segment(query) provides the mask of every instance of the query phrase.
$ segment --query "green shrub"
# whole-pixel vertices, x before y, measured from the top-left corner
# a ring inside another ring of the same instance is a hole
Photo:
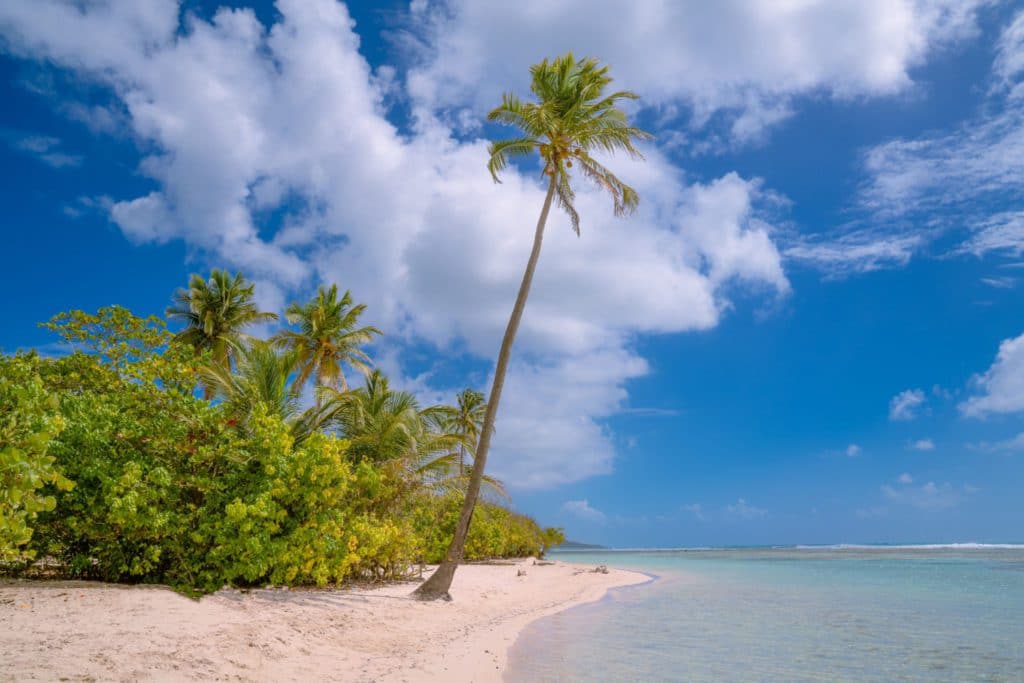
[[[234,412],[196,396],[198,359],[189,348],[168,343],[170,335],[158,318],[141,319],[116,306],[91,314],[73,312],[56,317],[48,326],[79,351],[55,360],[32,355],[0,356],[0,560],[8,569],[35,558],[47,558],[47,567],[64,576],[114,581],[166,583],[189,592],[213,591],[224,585],[329,584],[356,577],[382,580],[406,574],[413,563],[439,561],[448,548],[461,505],[461,495],[435,496],[391,461],[352,455],[347,440],[317,430],[297,444],[285,419],[258,402],[247,412],[243,430]],[[550,544],[549,534],[529,518],[485,502],[475,512],[466,559],[538,555]]]
[[[12,357],[0,357],[0,562],[7,563],[24,561],[33,558],[33,552],[26,547],[33,535],[33,525],[38,514],[54,508],[57,499],[41,490],[48,484],[63,491],[72,485],[55,466],[55,458],[49,454],[50,445],[64,427],[56,397],[47,392],[38,373],[39,358],[33,355],[20,355]]]
[[[279,419],[262,414],[253,419],[254,430],[249,443],[249,461],[224,478],[222,489],[199,511],[200,525],[191,540],[205,551],[197,583],[206,588],[215,588],[225,583],[324,584],[340,582],[354,575],[370,575],[376,578],[389,578],[405,570],[416,544],[410,532],[377,515],[370,493],[382,487],[381,473],[365,462],[353,468],[346,459],[347,442],[330,435],[315,434],[294,449],[287,428]]]
[[[472,561],[497,558],[541,556],[549,546],[545,541],[545,533],[532,518],[514,512],[497,504],[481,501],[476,507],[466,545],[464,559]],[[422,496],[414,503],[412,516],[417,534],[422,540],[422,561],[428,563],[438,563],[444,558],[456,526],[462,503],[462,496],[451,494],[443,497]]]

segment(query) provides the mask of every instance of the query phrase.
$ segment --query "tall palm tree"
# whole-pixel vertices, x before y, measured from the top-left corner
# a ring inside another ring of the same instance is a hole
[[[620,216],[634,210],[638,202],[638,194],[592,156],[594,152],[608,154],[623,151],[635,158],[642,158],[633,141],[649,137],[647,133],[628,124],[626,114],[617,107],[622,100],[635,99],[636,95],[627,91],[605,92],[612,81],[607,67],[590,58],[576,60],[571,52],[550,62],[545,60],[531,68],[531,91],[538,101],[526,103],[513,94],[505,94],[500,105],[489,114],[488,120],[518,127],[522,136],[490,144],[488,168],[496,182],[511,157],[538,153],[548,188],[536,227],[533,245],[520,288],[499,351],[494,378],[465,499],[451,544],[444,560],[436,572],[414,592],[415,596],[426,600],[451,597],[448,592],[457,566],[461,559],[480,488],[511,350],[523,313],[541,249],[544,230],[552,202],[557,198],[558,205],[568,214],[573,230],[579,235],[580,221],[574,203],[571,169],[575,169],[612,195],[614,215]]]
[[[236,355],[236,366],[234,370],[216,363],[200,368],[200,376],[206,388],[224,400],[228,411],[241,421],[243,427],[257,405],[263,406],[269,414],[275,415],[288,425],[290,433],[297,445],[325,424],[330,415],[316,407],[301,410],[300,399],[300,389],[292,379],[299,365],[298,354],[293,351],[278,352],[268,343],[253,339],[249,344],[238,349]]]
[[[300,326],[298,331],[284,330],[276,334],[272,340],[278,346],[295,351],[299,360],[299,372],[296,383],[300,389],[313,374],[318,386],[340,386],[342,391],[347,391],[348,385],[342,366],[347,365],[367,375],[371,359],[359,347],[372,341],[374,336],[382,334],[380,330],[371,326],[358,327],[358,322],[366,307],[362,304],[354,305],[350,294],[347,290],[339,301],[337,284],[327,288],[320,286],[315,298],[305,304],[292,303],[286,311],[287,322]]]
[[[243,330],[254,324],[276,320],[277,314],[259,311],[254,299],[254,285],[250,283],[238,272],[233,277],[225,271],[214,269],[207,281],[197,274],[191,276],[188,289],[180,290],[175,295],[175,304],[165,310],[168,318],[185,321],[185,328],[175,335],[174,341],[187,344],[193,347],[198,355],[205,351],[209,351],[215,364],[222,368],[230,369],[232,356],[241,348],[249,337]],[[211,399],[213,392],[209,387],[204,387],[204,398]]]

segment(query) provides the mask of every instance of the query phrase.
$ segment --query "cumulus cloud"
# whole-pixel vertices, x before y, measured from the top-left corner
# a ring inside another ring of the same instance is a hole
[[[929,451],[934,450],[935,446],[934,442],[931,439],[926,438],[917,440],[910,444],[910,448],[914,450],[921,451]]]
[[[151,191],[103,202],[126,237],[139,243],[182,240],[214,263],[244,269],[273,306],[306,293],[318,282],[335,280],[369,305],[369,321],[388,330],[393,344],[427,344],[440,352],[485,361],[495,354],[527,256],[543,192],[534,176],[510,171],[498,186],[485,174],[486,142],[473,136],[415,89],[413,127],[402,133],[389,121],[386,98],[400,84],[359,55],[359,39],[345,6],[333,0],[278,0],[275,24],[264,27],[250,9],[219,9],[208,22],[170,1],[74,4],[57,0],[18,0],[0,5],[0,34],[5,49],[27,58],[45,60],[110,91],[111,103],[144,151],[138,172],[153,183]],[[790,289],[773,236],[780,201],[758,181],[731,173],[700,183],[691,182],[653,146],[645,163],[620,158],[615,168],[641,192],[641,209],[629,222],[612,219],[608,199],[584,184],[579,195],[584,234],[576,239],[563,216],[553,214],[497,426],[492,470],[515,487],[552,486],[611,471],[615,456],[614,439],[602,420],[627,406],[626,383],[648,371],[646,361],[632,350],[636,335],[711,329],[732,305],[726,293],[740,286],[783,297]],[[925,50],[898,48],[892,72],[863,68],[847,83],[882,90],[901,80],[903,57]],[[924,31],[959,19],[934,19]],[[423,62],[422,75],[444,72]],[[504,39],[489,46],[494,50],[515,41]]]
[[[599,523],[606,521],[606,515],[598,509],[591,507],[587,499],[577,500],[566,501],[561,508],[568,513],[583,521]]]
[[[559,54],[569,47],[579,54],[592,54],[614,64],[623,86],[644,93],[646,103],[657,105],[668,118],[682,106],[692,127],[716,124],[725,136],[739,142],[758,138],[764,129],[789,116],[794,96],[816,93],[838,98],[897,94],[911,86],[910,71],[938,48],[975,32],[975,10],[982,2],[945,0],[843,0],[788,3],[753,1],[646,3],[609,2],[600,10],[584,0],[527,0],[513,5],[453,0],[435,3],[418,3],[415,21],[421,64],[409,74],[409,90],[418,101],[456,112],[468,108],[478,113],[492,106],[504,87],[524,88],[528,66],[542,56]]]
[[[891,399],[889,405],[889,419],[895,421],[907,421],[912,420],[917,417],[919,411],[926,402],[926,398],[922,389],[909,389],[901,392]]]
[[[848,457],[856,457],[860,455],[862,450],[860,446],[856,444],[849,444],[844,451],[845,455]]]
[[[964,415],[971,417],[984,417],[991,414],[1006,413],[1014,413],[1024,411],[1024,335],[1014,338],[1005,340],[1001,343],[995,360],[987,371],[975,377],[972,382],[979,393],[960,403],[959,408]]]
[[[898,477],[897,481],[902,484],[913,484],[913,477],[908,473],[903,473]]]

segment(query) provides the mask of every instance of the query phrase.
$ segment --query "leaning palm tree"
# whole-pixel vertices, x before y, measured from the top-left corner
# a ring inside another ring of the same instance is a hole
[[[175,335],[174,341],[192,346],[198,355],[205,351],[210,351],[214,365],[230,370],[232,358],[250,337],[243,331],[251,325],[278,319],[275,313],[260,312],[254,300],[254,285],[250,283],[238,272],[232,277],[226,271],[214,269],[207,281],[197,274],[191,276],[188,289],[178,291],[175,296],[175,305],[165,309],[168,318],[185,321],[185,328]],[[212,390],[204,385],[204,398],[212,398]]]
[[[292,303],[285,312],[288,323],[299,325],[299,331],[284,330],[276,334],[272,340],[277,346],[296,351],[299,359],[299,372],[295,383],[301,388],[310,377],[315,375],[317,386],[339,386],[343,392],[349,389],[342,365],[347,365],[364,374],[368,374],[370,359],[359,347],[372,341],[374,336],[382,334],[376,327],[368,326],[359,327],[358,322],[366,307],[362,304],[354,305],[350,293],[346,291],[339,301],[337,284],[327,288],[320,286],[314,299],[305,304]]]
[[[488,168],[496,182],[511,157],[538,153],[547,188],[525,272],[499,351],[494,378],[465,499],[451,544],[443,562],[435,573],[414,592],[421,599],[450,599],[449,590],[457,566],[461,559],[480,488],[511,350],[523,313],[540,253],[544,230],[551,205],[555,200],[568,215],[573,230],[579,235],[580,219],[574,205],[571,169],[577,170],[611,195],[615,215],[620,216],[636,209],[638,194],[591,155],[595,153],[612,154],[621,150],[636,158],[642,158],[633,141],[649,137],[647,133],[630,125],[625,114],[617,106],[622,100],[635,99],[636,95],[627,91],[605,92],[612,81],[606,68],[593,59],[576,59],[569,53],[550,62],[545,60],[531,68],[531,91],[538,101],[525,103],[513,94],[504,94],[501,105],[489,113],[488,120],[518,127],[522,136],[490,144]]]

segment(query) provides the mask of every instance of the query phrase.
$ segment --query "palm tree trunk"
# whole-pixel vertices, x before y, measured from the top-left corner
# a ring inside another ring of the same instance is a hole
[[[449,591],[457,566],[462,559],[470,525],[479,493],[498,407],[513,343],[521,321],[541,250],[544,231],[555,189],[555,176],[552,174],[547,193],[537,225],[533,245],[519,290],[500,348],[490,395],[464,501],[452,541],[444,560],[432,576],[414,591],[414,597],[422,600],[451,599]]]

